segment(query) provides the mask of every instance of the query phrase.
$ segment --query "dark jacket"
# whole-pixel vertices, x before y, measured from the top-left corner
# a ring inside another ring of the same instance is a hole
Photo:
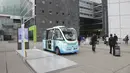
[[[78,38],[78,41],[80,41],[80,35]]]
[[[118,38],[115,34],[114,39],[116,41],[118,41]]]
[[[128,41],[129,39],[128,35],[127,37],[126,35],[125,40]]]
[[[114,46],[116,43],[116,39],[115,41],[114,37],[110,37],[109,40],[109,44],[110,46]]]
[[[91,44],[94,45],[96,44],[97,40],[97,36],[95,34],[91,39]]]

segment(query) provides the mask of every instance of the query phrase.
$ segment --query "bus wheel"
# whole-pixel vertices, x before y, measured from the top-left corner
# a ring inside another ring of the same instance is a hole
[[[58,55],[60,55],[60,51],[59,48],[56,48],[55,53]]]
[[[75,52],[75,54],[78,54],[78,52]]]

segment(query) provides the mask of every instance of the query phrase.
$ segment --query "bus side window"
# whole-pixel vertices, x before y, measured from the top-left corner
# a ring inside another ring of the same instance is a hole
[[[52,39],[53,34],[53,30],[49,30],[48,33],[47,39]]]
[[[64,40],[62,35],[60,31],[58,30],[60,29],[55,29],[54,41],[55,40]]]

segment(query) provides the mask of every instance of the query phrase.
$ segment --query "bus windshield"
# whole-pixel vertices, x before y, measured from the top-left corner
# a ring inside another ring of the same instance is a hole
[[[77,38],[76,30],[71,28],[62,27],[59,29],[61,29],[65,37],[68,41],[75,41]]]

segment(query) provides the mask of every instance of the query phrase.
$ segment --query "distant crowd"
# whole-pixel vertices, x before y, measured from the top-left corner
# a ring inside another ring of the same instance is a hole
[[[110,46],[110,50],[109,53],[115,55],[115,50],[118,46],[119,49],[118,40],[119,39],[118,36],[116,34],[112,35],[114,34],[110,34],[110,36],[106,35],[102,36],[102,39],[104,43],[105,44],[109,46]],[[89,44],[92,45],[92,51],[95,52],[96,47],[97,43],[98,45],[99,43],[98,37],[99,38],[96,34],[92,34],[94,35],[90,38],[90,40]],[[87,36],[86,38],[81,36],[79,36],[78,38],[79,46],[81,42],[82,44],[85,40],[86,41]],[[129,37],[127,34],[123,40],[125,43],[126,44],[128,45]]]

